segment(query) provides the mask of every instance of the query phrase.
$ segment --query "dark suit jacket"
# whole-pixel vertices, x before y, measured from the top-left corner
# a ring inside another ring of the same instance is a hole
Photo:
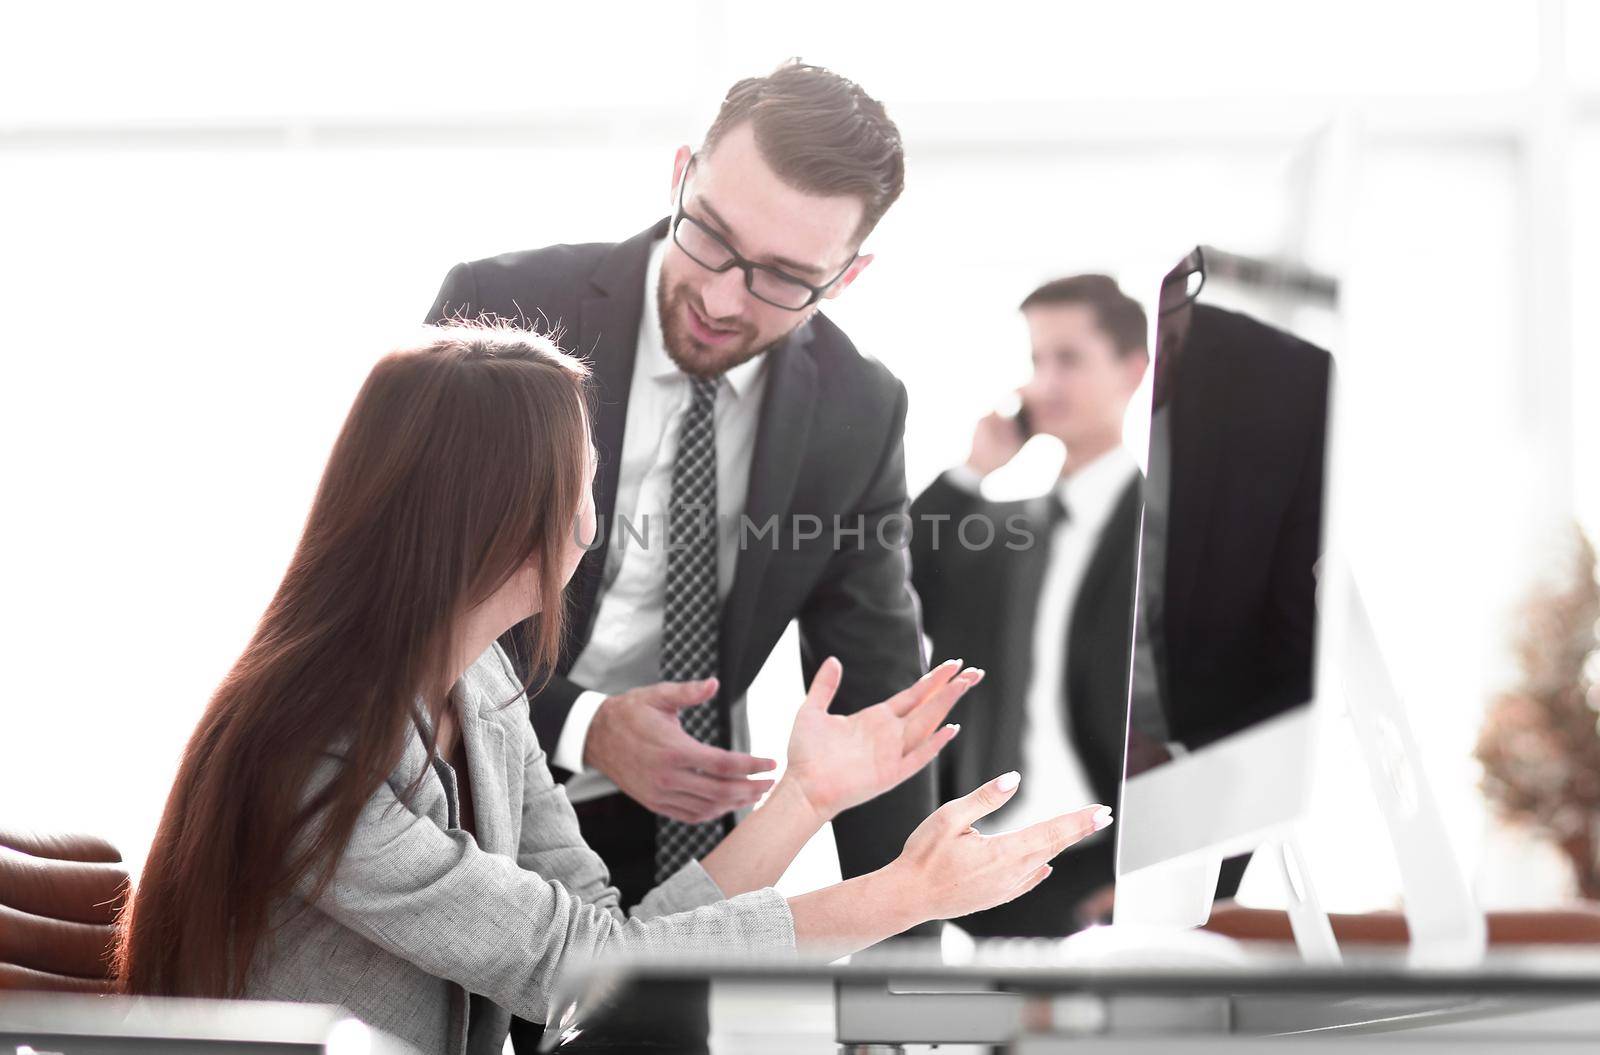
[[[936,655],[957,656],[987,670],[984,680],[968,692],[951,716],[963,732],[941,755],[939,773],[941,798],[967,793],[986,780],[1020,767],[1027,688],[1032,675],[1034,618],[1043,568],[1044,547],[1008,548],[1004,542],[1020,537],[1007,529],[1008,518],[1022,517],[1035,537],[1045,528],[1029,519],[1029,502],[989,503],[940,477],[913,502],[913,582],[923,605],[925,625]],[[1068,641],[1062,643],[1069,657],[1061,692],[1071,742],[1100,801],[1114,807],[1122,775],[1141,488],[1137,477],[1118,496],[1074,597],[1058,599],[1072,609]],[[996,544],[971,550],[956,540],[955,525],[970,515],[989,517],[996,526]],[[935,549],[929,518],[947,515]]]
[[[777,532],[751,541],[738,556],[735,578],[722,610],[719,642],[720,708],[744,693],[791,620],[799,621],[802,666],[808,683],[826,656],[838,656],[845,672],[832,709],[840,714],[869,706],[904,688],[924,672],[917,601],[910,587],[900,524],[906,508],[903,437],[907,398],[903,385],[882,365],[861,355],[839,328],[819,313],[771,352],[745,512],[759,529],[776,516]],[[556,246],[457,265],[448,275],[427,320],[487,314],[562,328],[561,346],[591,362],[595,392],[594,438],[601,456],[594,502],[603,527],[613,514],[650,245],[667,234],[665,220],[625,242]],[[935,806],[931,767],[883,796],[835,818],[834,830],[844,876],[872,871],[898,856],[906,837]],[[587,553],[568,591],[571,633],[553,680],[532,702],[532,722],[542,742],[553,747],[572,704],[583,688],[565,677],[591,634],[606,546]],[[623,886],[625,850],[591,839],[608,859],[626,895],[643,893]],[[647,825],[632,853],[653,854]],[[800,516],[818,517],[822,535],[805,539],[816,528]],[[834,535],[834,521],[861,534]]]
[[[1170,471],[1165,586],[1163,700],[1172,737],[1193,749],[1311,699],[1315,622],[1315,564],[1320,554],[1325,440],[1331,358],[1326,351],[1241,314],[1197,303],[1182,350],[1172,361]]]

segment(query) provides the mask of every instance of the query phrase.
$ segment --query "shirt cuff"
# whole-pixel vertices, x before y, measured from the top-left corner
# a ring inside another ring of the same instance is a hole
[[[943,474],[946,481],[960,490],[972,495],[980,495],[983,476],[966,464],[961,464],[948,470]]]
[[[675,873],[644,896],[631,914],[644,919],[677,913],[727,900],[727,896],[705,870],[699,861],[691,860]]]
[[[579,694],[569,710],[556,746],[550,757],[553,765],[574,773],[587,772],[584,762],[584,749],[589,728],[599,707],[607,697],[599,691],[585,690]]]

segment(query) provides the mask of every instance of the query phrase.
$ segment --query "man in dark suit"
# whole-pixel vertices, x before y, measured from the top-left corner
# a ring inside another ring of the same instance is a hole
[[[1017,419],[993,413],[979,423],[968,461],[939,478],[913,502],[912,575],[935,650],[989,671],[957,709],[964,733],[943,752],[938,769],[942,796],[989,773],[1021,770],[1022,791],[992,822],[1006,829],[1080,801],[1115,805],[1122,768],[1141,488],[1138,466],[1122,445],[1122,418],[1148,364],[1145,312],[1106,275],[1083,275],[1050,282],[1028,295],[1021,307],[1031,333],[1033,368]],[[1067,852],[1044,883],[1015,902],[956,921],[971,933],[988,936],[1062,936],[1102,910],[1089,902],[1112,883],[1114,841],[1102,833]],[[1028,433],[1053,435],[1067,450],[1059,481],[1049,494],[1028,501],[992,502],[980,496],[981,480],[1016,455]]]
[[[903,548],[905,387],[816,309],[841,294],[871,261],[860,244],[902,191],[904,168],[899,133],[878,102],[830,71],[793,63],[732,86],[699,152],[676,151],[668,218],[621,244],[560,245],[458,265],[447,277],[428,319],[483,315],[550,321],[565,348],[588,359],[594,369],[593,434],[601,458],[594,500],[606,542],[587,554],[569,589],[571,638],[553,677],[531,703],[531,721],[577,809],[585,840],[604,857],[626,905],[717,843],[735,811],[753,804],[771,781],[749,779],[774,763],[749,756],[743,695],[791,620],[798,620],[805,677],[832,654],[844,667],[833,709],[853,712],[910,685],[925,669],[917,610]],[[935,804],[932,769],[833,821],[842,874],[857,876],[888,863]]]

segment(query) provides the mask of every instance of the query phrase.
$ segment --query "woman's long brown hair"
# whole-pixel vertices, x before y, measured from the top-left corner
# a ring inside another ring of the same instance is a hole
[[[419,729],[424,696],[439,696],[448,673],[451,629],[465,610],[489,596],[528,561],[536,568],[541,607],[530,644],[534,670],[547,675],[561,647],[563,560],[582,496],[589,445],[584,407],[586,369],[542,337],[505,327],[436,327],[424,344],[386,356],[367,378],[336,441],[291,564],[251,641],[215,694],[186,748],[137,890],[124,916],[116,967],[124,990],[142,995],[233,996],[241,993],[279,901],[308,881],[313,901],[330,879],[364,804],[398,763],[411,730]],[[335,779],[307,797],[318,760],[337,747],[346,760]]]

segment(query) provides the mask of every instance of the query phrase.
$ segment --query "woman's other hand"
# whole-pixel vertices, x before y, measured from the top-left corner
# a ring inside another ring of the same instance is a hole
[[[980,834],[973,825],[1011,799],[1020,783],[1020,775],[1013,771],[989,781],[970,794],[941,806],[911,834],[901,855],[884,870],[897,876],[896,887],[917,906],[917,915],[925,919],[952,919],[1006,903],[1036,887],[1052,870],[1048,862],[1070,846],[1112,822],[1110,808],[1095,804],[1016,830],[994,835]]]

